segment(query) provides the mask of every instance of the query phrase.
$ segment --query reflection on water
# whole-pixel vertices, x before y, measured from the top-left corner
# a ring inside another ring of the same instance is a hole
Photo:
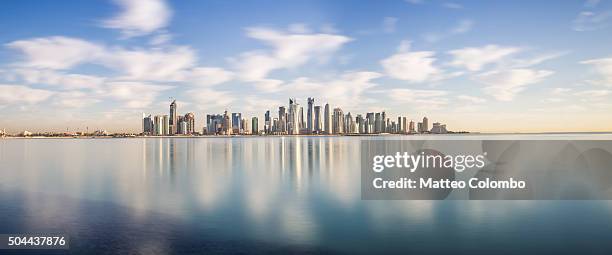
[[[612,208],[607,201],[363,201],[360,196],[360,139],[387,139],[350,137],[254,137],[250,138],[189,138],[38,140],[0,139],[0,227],[0,233],[49,232],[68,232],[74,240],[73,251],[86,252],[99,247],[110,247],[110,251],[145,253],[168,253],[192,251],[327,252],[416,252],[420,253],[453,252],[492,253],[503,247],[510,254],[546,247],[546,251],[605,251],[612,247],[606,240],[612,233]],[[588,238],[579,234],[588,232]]]

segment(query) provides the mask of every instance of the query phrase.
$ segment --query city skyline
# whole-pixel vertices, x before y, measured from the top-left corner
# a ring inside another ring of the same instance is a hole
[[[441,134],[454,133],[447,129],[445,124],[434,122],[430,127],[428,118],[424,116],[421,122],[405,116],[397,116],[397,122],[393,117],[389,117],[385,111],[380,112],[356,113],[352,115],[349,110],[345,115],[341,107],[332,107],[327,103],[320,102],[317,106],[314,97],[307,97],[306,113],[296,98],[289,98],[289,107],[278,106],[278,116],[274,117],[270,110],[266,110],[261,123],[258,116],[245,116],[240,112],[232,112],[225,109],[223,113],[207,113],[201,131],[196,129],[196,113],[188,112],[183,116],[180,112],[176,100],[172,99],[169,105],[169,114],[142,114],[142,129],[139,135],[150,136],[199,135],[329,135],[406,134],[417,134],[422,133]],[[333,108],[333,112],[329,109]]]
[[[26,1],[3,1],[4,15],[0,15],[0,97],[0,129],[9,133],[107,130],[111,132],[139,133],[143,127],[133,120],[143,117],[142,112],[169,114],[166,101],[172,95],[184,113],[195,112],[195,130],[202,130],[205,113],[238,112],[261,121],[265,118],[263,108],[274,112],[290,98],[299,98],[304,113],[295,113],[296,109],[285,109],[293,118],[305,115],[307,130],[315,129],[315,115],[334,114],[335,108],[350,109],[354,120],[358,113],[385,112],[390,116],[423,116],[442,121],[455,131],[486,132],[593,132],[612,131],[612,56],[609,44],[612,40],[612,2],[595,0],[571,1],[506,2],[429,0],[357,1],[346,2],[314,1],[248,1],[244,2],[210,1],[195,2],[152,0],[128,0],[72,2]],[[331,104],[331,110],[323,105],[309,105],[306,95]]]

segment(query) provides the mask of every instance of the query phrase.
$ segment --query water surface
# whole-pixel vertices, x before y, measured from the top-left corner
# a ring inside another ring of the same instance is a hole
[[[0,233],[66,233],[71,235],[71,253],[121,253],[164,254],[214,252],[245,253],[358,253],[378,252],[401,253],[415,252],[420,254],[446,252],[480,254],[518,254],[529,252],[557,254],[566,252],[607,254],[612,248],[612,203],[605,201],[362,201],[360,195],[360,139],[416,139],[408,136],[385,137],[267,137],[91,139],[0,139]],[[554,135],[535,135],[493,136],[494,139],[612,139],[610,135]],[[431,136],[427,139],[475,139],[492,138],[485,135],[469,136]]]

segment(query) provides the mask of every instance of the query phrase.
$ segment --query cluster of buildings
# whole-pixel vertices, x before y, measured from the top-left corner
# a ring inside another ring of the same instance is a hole
[[[197,135],[202,134],[207,135],[298,135],[302,134],[311,135],[323,134],[330,135],[373,134],[380,134],[384,133],[401,134],[431,133],[438,134],[448,133],[446,126],[440,123],[433,123],[430,129],[428,117],[423,118],[421,122],[416,123],[406,117],[399,116],[397,119],[389,118],[385,112],[371,112],[354,116],[350,112],[346,113],[339,107],[333,108],[327,103],[323,105],[315,105],[315,98],[307,98],[306,109],[298,103],[296,99],[290,97],[288,107],[280,106],[275,117],[269,110],[265,112],[263,122],[263,129],[260,129],[258,117],[247,118],[240,113],[230,113],[226,111],[222,114],[206,114],[206,123],[201,133],[195,131],[195,113],[188,113],[183,116],[177,114],[177,105],[174,99],[170,105],[170,115],[143,116],[143,135]]]
[[[385,133],[404,134],[427,133],[447,133],[446,126],[439,123],[434,123],[435,128],[429,129],[428,119],[424,117],[422,122],[418,122],[416,130],[414,121],[409,120],[405,117],[399,116],[397,120],[389,118],[385,112],[371,112],[364,115],[361,114],[353,115],[349,112],[345,114],[341,107],[333,108],[327,103],[324,105],[315,105],[315,98],[308,98],[306,109],[299,105],[295,99],[289,99],[289,107],[281,106],[278,110],[278,117],[272,117],[271,112],[267,111],[264,117],[264,124],[263,133],[276,135],[321,134],[378,134]]]
[[[177,110],[177,104],[175,99],[170,105],[170,115],[160,115],[152,116],[143,114],[143,135],[155,135],[159,136],[164,135],[164,136],[173,135],[193,135],[198,134],[195,130],[195,114],[190,112],[184,115],[178,115]]]

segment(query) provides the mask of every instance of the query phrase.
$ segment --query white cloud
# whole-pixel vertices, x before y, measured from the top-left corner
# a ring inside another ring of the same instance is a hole
[[[557,95],[563,95],[567,94],[567,93],[572,91],[572,89],[570,88],[555,88],[552,90],[552,94]]]
[[[411,105],[416,108],[423,109],[437,109],[444,106],[448,104],[448,100],[445,96],[449,95],[449,92],[442,90],[429,90],[407,89],[392,89],[389,93],[390,98],[395,101],[401,103],[406,103]]]
[[[530,58],[520,59],[511,59],[508,64],[509,67],[514,68],[530,67],[531,66],[537,65],[546,61],[548,61],[562,56],[567,54],[569,52],[566,51],[562,52],[557,52],[544,54],[536,56]]]
[[[590,100],[598,97],[602,97],[607,96],[611,94],[611,91],[609,90],[588,90],[584,91],[576,92],[574,95],[582,97],[585,97]]]
[[[486,102],[486,99],[479,97],[470,96],[466,95],[461,95],[457,96],[457,100],[458,98],[459,100],[475,104],[483,103]]]
[[[441,72],[434,64],[436,58],[434,57],[435,53],[431,51],[408,51],[409,47],[405,40],[401,45],[399,52],[381,61],[381,64],[389,76],[393,78],[417,83],[421,82],[430,81],[438,79]]]
[[[301,23],[294,23],[289,25],[288,30],[291,33],[302,34],[306,34],[311,33],[311,31],[308,26],[307,24]]]
[[[612,22],[612,11],[595,12],[591,11],[581,11],[578,15],[574,20],[572,24],[572,29],[579,32],[590,31],[598,30],[606,28],[610,26]]]
[[[326,82],[323,88],[318,93],[320,98],[340,105],[344,107],[355,107],[364,101],[364,93],[377,85],[371,81],[379,78],[383,75],[375,72],[360,71],[358,72],[348,72],[340,76],[339,79]]]
[[[24,54],[25,60],[17,64],[19,66],[46,69],[68,69],[80,64],[91,64],[100,65],[112,70],[123,76],[122,79],[156,81],[175,81],[184,79],[186,69],[194,67],[197,58],[194,50],[186,46],[178,46],[158,47],[147,49],[138,48],[134,49],[127,49],[119,47],[106,47],[79,39],[63,37],[48,37],[28,40],[16,41],[6,45],[10,48],[18,50]]]
[[[95,104],[103,101],[95,97],[90,94],[78,91],[72,91],[66,92],[58,93],[56,97],[54,97],[54,104],[62,107],[73,108],[81,108]]]
[[[54,94],[54,92],[46,90],[30,88],[26,86],[16,85],[12,85],[0,84],[0,105],[7,106],[18,106],[18,104],[34,104],[39,103],[46,100]]]
[[[231,92],[227,91],[220,91],[207,88],[199,88],[197,89],[188,90],[187,93],[196,106],[196,107],[200,109],[204,109],[210,112],[219,112],[225,110],[225,109],[230,110],[231,103],[235,101],[235,98]]]
[[[472,28],[474,24],[474,22],[470,20],[461,20],[456,25],[446,32],[438,33],[432,32],[434,33],[428,33],[424,35],[424,40],[430,43],[434,43],[446,38],[450,37],[450,36],[462,34],[469,32]]]
[[[105,85],[104,94],[112,98],[123,102],[125,107],[130,108],[145,108],[151,105],[155,100],[160,92],[173,88],[171,86],[159,85],[149,83],[135,82],[110,82]]]
[[[194,66],[196,59],[195,53],[190,47],[182,46],[183,47],[157,48],[146,50],[143,49],[129,50],[119,48],[111,49],[104,57],[99,60],[106,67],[117,71],[124,74],[123,79],[138,80],[160,81],[181,80],[183,74],[181,71]]]
[[[362,105],[366,99],[364,96],[365,92],[378,85],[372,81],[383,76],[380,73],[364,71],[355,71],[353,72],[347,72],[334,79],[320,80],[311,79],[306,77],[301,77],[293,80],[284,85],[279,85],[275,88],[277,92],[290,96],[294,96],[307,94],[316,98],[322,101],[326,101],[342,107],[354,108]]]
[[[395,32],[396,28],[396,23],[397,25],[398,18],[394,17],[385,17],[383,21],[383,31],[386,33],[391,33]]]
[[[397,101],[408,102],[413,102],[430,98],[446,96],[448,93],[447,91],[439,90],[427,90],[405,89],[392,89],[390,93],[391,98]]]
[[[542,81],[545,78],[553,74],[552,71],[543,70],[521,69],[510,69],[512,70],[500,71],[493,71],[481,74],[476,76],[476,80],[481,83],[488,85],[483,89],[484,93],[488,94],[500,101],[512,101],[516,95],[525,89],[527,85],[538,83]]]
[[[76,65],[96,59],[102,55],[105,49],[102,46],[86,41],[74,38],[58,36],[51,37],[39,38],[28,40],[22,40],[16,41],[6,44],[6,47],[23,52],[25,60],[18,65],[29,67],[56,69],[65,69],[70,68]]]
[[[273,47],[272,51],[254,51],[243,53],[237,62],[237,66],[243,79],[251,81],[255,81],[263,79],[272,71],[280,69],[288,69],[300,66],[315,58],[323,58],[336,51],[343,45],[353,39],[345,36],[332,34],[292,34],[267,28],[256,27],[247,29],[247,35],[252,38],[259,40]]]
[[[453,59],[450,63],[452,66],[465,68],[470,71],[480,71],[484,67],[489,64],[495,63],[510,55],[514,54],[520,51],[521,49],[514,47],[506,47],[495,45],[486,45],[486,46],[477,48],[475,47],[468,47],[449,51],[448,53],[452,55]]]
[[[190,70],[189,74],[187,76],[187,81],[192,84],[198,86],[211,86],[219,84],[224,83],[232,79],[233,73],[225,70],[221,68],[211,67],[198,67]]]
[[[606,85],[604,86],[612,87],[612,58],[601,58],[599,59],[593,59],[580,62],[582,64],[587,64],[592,66],[596,73],[597,72],[601,77],[602,81],[601,82],[597,82],[595,83]]]
[[[129,37],[145,35],[167,26],[170,21],[172,14],[172,12],[166,2],[162,0],[115,0],[116,4],[121,8],[121,12],[116,16],[102,22],[102,26],[107,28],[120,29],[124,37]]]
[[[153,37],[149,42],[152,45],[158,46],[161,45],[168,43],[172,38],[173,36],[170,34],[166,32],[162,32],[164,33],[160,33],[154,36]]]
[[[13,70],[14,74],[20,77],[23,82],[30,84],[39,84],[52,85],[64,90],[85,89],[93,89],[97,88],[105,82],[105,78],[96,76],[79,74],[70,74],[59,71],[44,69],[36,69],[28,68],[26,69],[17,69]]]

